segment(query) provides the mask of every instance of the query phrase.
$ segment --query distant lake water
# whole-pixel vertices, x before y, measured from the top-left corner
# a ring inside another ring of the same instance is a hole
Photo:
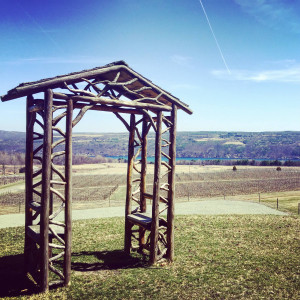
[[[238,161],[244,160],[253,161],[251,160],[260,161],[273,161],[276,159],[264,159],[266,158],[259,159],[239,158],[204,158],[184,157],[176,157],[176,161],[184,161],[188,162],[191,161],[206,161],[215,160],[230,161],[235,160],[233,161],[240,160]],[[126,160],[129,158],[126,156],[106,156],[106,158],[117,159],[115,160],[123,159],[121,160]],[[155,161],[155,157],[147,157],[147,161],[149,162],[153,162]],[[167,158],[163,156],[160,158],[164,161],[167,161]],[[292,161],[298,161],[300,160],[294,159],[289,159]],[[279,161],[283,162],[287,160],[285,160],[279,159]],[[138,157],[139,159],[141,158],[139,157]]]

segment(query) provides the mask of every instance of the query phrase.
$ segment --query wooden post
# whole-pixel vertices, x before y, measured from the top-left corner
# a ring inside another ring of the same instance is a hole
[[[51,89],[47,89],[45,93],[45,100],[44,117],[45,121],[44,128],[43,160],[42,165],[42,204],[40,226],[40,235],[41,257],[41,291],[44,292],[49,289],[49,254],[48,250],[49,246],[49,213],[50,191],[51,169],[51,154],[52,132],[52,109],[53,93]]]
[[[142,212],[146,212],[147,206],[145,195],[146,191],[146,183],[147,163],[147,137],[148,129],[146,116],[143,117],[142,130],[142,140],[141,161],[141,173],[140,194],[140,211]],[[139,229],[139,244],[141,250],[142,248],[145,243],[145,229],[141,227]]]
[[[152,213],[151,234],[150,257],[150,264],[154,264],[157,259],[157,248],[158,238],[159,216],[159,209],[160,187],[160,181],[161,159],[161,149],[162,127],[162,110],[157,113],[157,127],[155,143],[155,164],[154,173],[153,194]]]
[[[300,215],[300,203],[298,203],[298,215]]]
[[[33,99],[32,95],[27,97],[26,110],[26,147],[25,170],[25,230],[24,253],[24,260],[25,274],[29,270],[31,246],[33,242],[28,235],[28,226],[32,225],[33,220],[32,219],[32,211],[29,206],[29,204],[33,198],[33,187],[32,189],[33,183],[33,137],[34,123],[36,115],[34,112],[32,113],[29,112],[29,108],[33,105]]]
[[[54,196],[52,192],[50,192],[49,205],[49,216],[52,215],[54,206]],[[53,179],[53,170],[51,170],[50,177],[50,188],[54,188],[54,186],[51,182]],[[51,156],[52,158],[53,150],[52,146],[54,141],[53,135],[53,131],[52,130],[51,139]],[[49,247],[49,259],[53,257],[52,256],[53,252],[51,247]],[[49,237],[49,241],[47,242],[51,243],[53,242],[53,238],[51,234]],[[52,119],[53,117],[53,111],[52,113]],[[53,101],[52,99],[52,103],[53,105]],[[53,99],[53,94],[52,97]],[[53,164],[53,161],[52,162]]]
[[[133,171],[134,155],[134,148],[135,126],[135,115],[131,113],[130,120],[129,142],[128,145],[128,158],[127,179],[126,204],[125,209],[125,234],[124,249],[126,254],[130,254],[131,244],[131,230],[132,226],[128,220],[127,217],[131,212],[131,208],[132,186],[132,175]]]
[[[171,121],[173,125],[170,130],[170,140],[169,153],[170,159],[169,164],[171,167],[171,171],[168,178],[169,188],[168,196],[169,202],[168,210],[167,215],[167,227],[168,225],[167,232],[167,253],[166,255],[168,260],[172,262],[174,258],[174,218],[175,196],[175,178],[176,156],[176,141],[177,119],[177,106],[173,104],[173,109],[171,113]]]
[[[73,101],[67,101],[67,105],[66,128],[66,142],[65,149],[66,153],[65,160],[65,176],[66,180],[65,195],[65,226],[66,224],[65,231],[65,247],[64,270],[64,275],[65,276],[64,283],[65,287],[70,283],[71,269],[71,252],[72,230],[72,213],[71,209],[72,197],[72,125],[73,105]]]
[[[279,207],[278,197],[277,200],[277,211]]]
[[[140,199],[141,203],[140,208],[141,212],[146,212],[146,199],[144,195],[146,192],[146,183],[147,163],[147,130],[148,126],[147,125],[147,121],[144,116],[144,118],[142,126],[142,141],[141,160],[141,178],[140,195]]]

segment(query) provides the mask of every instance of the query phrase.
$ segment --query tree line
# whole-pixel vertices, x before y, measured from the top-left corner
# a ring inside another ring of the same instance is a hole
[[[25,169],[25,153],[14,152],[0,151],[0,174],[3,175],[11,174],[24,173]],[[109,158],[106,158],[100,155],[90,156],[82,154],[73,154],[72,158],[72,162],[74,165],[85,164],[92,164],[107,163],[115,161]],[[64,165],[64,156],[55,158],[54,163],[60,165]],[[39,161],[35,161],[36,164],[39,164]]]
[[[217,159],[211,159],[207,160],[193,159],[188,161],[186,160],[181,160],[179,159],[176,163],[180,165],[188,165],[186,164],[195,165],[227,165],[231,166],[231,165],[235,166],[239,165],[260,166],[300,166],[300,161],[298,160],[287,160],[283,161],[279,160],[251,160],[245,159],[239,160],[223,159],[225,160]]]

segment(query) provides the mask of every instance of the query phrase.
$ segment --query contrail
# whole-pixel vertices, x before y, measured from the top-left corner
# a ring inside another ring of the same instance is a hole
[[[52,43],[59,51],[63,52],[63,50],[60,46],[51,36],[36,20],[23,6],[18,0],[17,2],[22,9],[28,17],[36,26]]]
[[[231,74],[231,72],[227,64],[221,49],[216,37],[214,33],[213,29],[211,25],[208,17],[206,13],[205,9],[201,0],[199,0],[199,1],[201,5],[205,16],[208,24],[209,26],[215,41],[218,48],[223,61],[226,68],[228,72],[228,74]]]

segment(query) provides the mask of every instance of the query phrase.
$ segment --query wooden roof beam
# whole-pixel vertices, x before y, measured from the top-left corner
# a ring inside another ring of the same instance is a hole
[[[145,103],[138,103],[130,101],[118,100],[108,99],[99,97],[79,96],[80,95],[69,96],[63,95],[65,94],[54,92],[56,93],[53,93],[54,98],[59,99],[87,102],[91,104],[98,104],[111,105],[119,107],[124,107],[122,106],[129,107],[139,109],[146,109],[158,111],[170,111],[173,109],[172,108],[166,105],[160,105]]]
[[[101,67],[83,71],[55,77],[34,82],[24,83],[15,88],[11,90],[5,95],[1,97],[1,101],[6,101],[41,92],[43,92],[47,89],[65,88],[64,83],[71,84],[75,84],[84,81],[83,78],[88,80],[90,79],[94,79],[98,77],[104,80],[106,79],[105,76],[106,73],[117,72],[121,73],[124,72],[132,78],[132,79],[137,78],[140,83],[146,88],[150,88],[158,94],[162,94],[170,103],[174,103],[179,108],[183,110],[189,114],[192,114],[192,110],[186,104],[182,102],[177,98],[172,95],[154,84],[152,82],[133,70],[124,62],[120,61]],[[142,86],[139,91],[143,90]]]

